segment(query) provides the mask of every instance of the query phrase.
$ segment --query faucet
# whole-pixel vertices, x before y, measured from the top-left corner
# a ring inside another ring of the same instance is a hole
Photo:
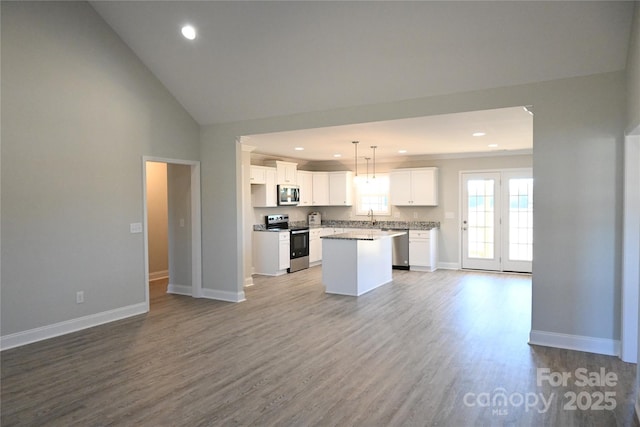
[[[375,227],[376,221],[374,217],[374,214],[373,209],[369,209],[368,214],[367,214],[370,218],[371,225]]]

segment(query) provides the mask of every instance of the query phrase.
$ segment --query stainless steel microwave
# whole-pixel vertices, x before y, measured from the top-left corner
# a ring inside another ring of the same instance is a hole
[[[282,206],[285,205],[298,205],[299,201],[300,191],[299,186],[295,185],[277,185],[278,197],[278,205]]]

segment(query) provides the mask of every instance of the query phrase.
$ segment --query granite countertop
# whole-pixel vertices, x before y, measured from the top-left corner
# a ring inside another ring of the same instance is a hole
[[[378,230],[382,229],[405,230],[430,230],[434,228],[440,228],[440,222],[436,221],[377,221],[373,224],[369,221],[341,220],[323,220],[322,225],[309,227],[310,229],[325,228],[360,228],[364,230]],[[293,221],[288,224],[292,227],[303,227],[309,225],[304,221]],[[255,224],[253,227],[254,231],[267,231],[265,224]]]
[[[354,231],[343,233],[336,234],[325,236],[320,237],[324,239],[345,240],[368,240],[370,241],[382,239],[382,238],[399,236],[407,233],[404,231],[383,231],[376,229],[364,229],[361,231]]]
[[[373,224],[369,221],[341,220],[322,220],[322,227],[347,228],[379,229],[394,229],[407,230],[411,229],[416,230],[429,230],[435,228],[440,228],[440,223],[437,221],[377,221]]]

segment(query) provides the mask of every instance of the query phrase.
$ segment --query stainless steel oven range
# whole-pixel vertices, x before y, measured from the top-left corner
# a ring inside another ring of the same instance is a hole
[[[265,225],[268,231],[282,231],[289,230],[290,234],[290,266],[288,270],[289,273],[305,269],[309,267],[309,227],[289,227],[289,218],[287,214],[265,215]]]

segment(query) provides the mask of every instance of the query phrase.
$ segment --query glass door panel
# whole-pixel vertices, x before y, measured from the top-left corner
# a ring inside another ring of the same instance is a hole
[[[463,251],[462,268],[493,270],[499,270],[500,266],[499,231],[498,215],[496,215],[496,209],[499,205],[499,189],[500,175],[496,173],[484,173],[480,174],[463,174]]]
[[[503,261],[502,269],[506,271],[532,272],[533,246],[533,181],[530,171],[520,171],[518,172],[507,172],[503,173],[504,191],[504,198],[510,202],[504,208],[503,216],[506,220],[504,225],[506,232],[504,246],[508,248]]]

